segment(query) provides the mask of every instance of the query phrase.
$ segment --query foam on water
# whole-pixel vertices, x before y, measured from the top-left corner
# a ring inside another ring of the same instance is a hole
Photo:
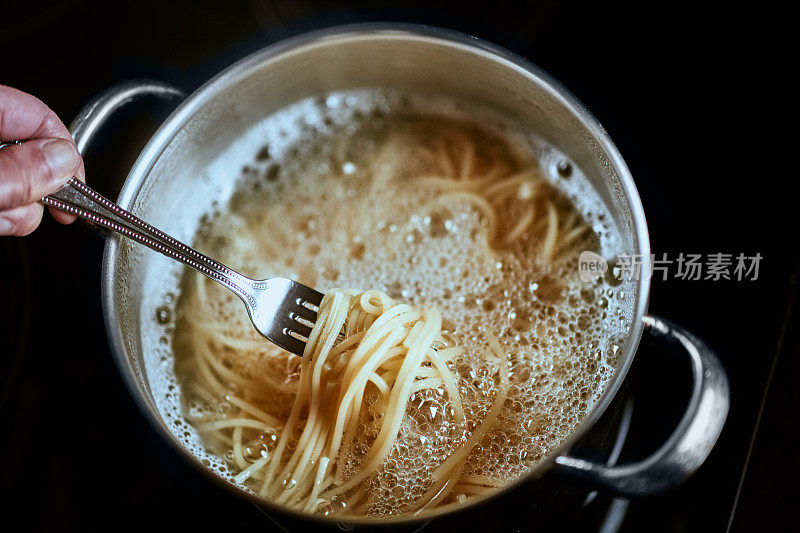
[[[478,426],[491,405],[498,385],[497,365],[485,356],[489,336],[497,337],[508,356],[510,388],[498,422],[471,452],[463,473],[508,482],[525,473],[570,435],[588,414],[614,374],[617,352],[629,331],[634,294],[625,284],[582,283],[577,276],[577,255],[544,266],[522,247],[488,255],[480,237],[485,228],[478,213],[466,203],[428,209],[432,191],[399,181],[376,186],[384,169],[373,156],[393,128],[415,128],[411,115],[463,121],[468,117],[460,104],[381,91],[355,91],[306,100],[268,118],[231,146],[207,172],[227,172],[237,160],[243,171],[231,188],[228,204],[206,216],[194,245],[252,278],[289,277],[322,291],[335,287],[382,290],[399,300],[440,309],[447,331],[466,352],[452,363],[467,417],[466,427],[455,423],[445,391],[425,390],[413,396],[394,449],[368,488],[375,502],[366,512],[377,515],[402,513],[429,488],[431,472]],[[173,335],[192,335],[192,325],[179,322],[177,334],[173,318],[192,302],[191,283],[173,289],[181,298],[164,295],[153,317],[164,329],[163,379],[151,382],[159,409],[175,435],[206,465],[233,483],[233,473],[224,452],[207,445],[183,415],[188,411],[231,408],[223,400],[211,407],[191,400],[182,389],[192,376],[175,377],[175,362],[190,357],[171,341]],[[500,136],[514,152],[526,152],[538,161],[543,174],[573,202],[563,209],[577,209],[596,233],[586,244],[609,258],[619,249],[618,232],[580,170],[570,163],[568,180],[558,174],[566,159],[542,139],[487,111],[470,108],[468,120],[492,136]],[[240,301],[231,293],[209,282],[207,309],[197,310],[229,336],[261,344],[245,357],[229,355],[225,363],[242,375],[261,381],[275,399],[259,407],[280,417],[288,414],[296,381],[296,360],[257,336]],[[338,460],[344,469],[355,469],[378,425],[379,413],[366,408],[360,437],[349,456]],[[337,501],[322,510],[337,513]]]

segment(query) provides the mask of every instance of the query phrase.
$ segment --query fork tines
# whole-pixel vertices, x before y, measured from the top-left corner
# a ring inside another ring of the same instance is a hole
[[[273,339],[277,344],[297,355],[302,355],[307,341],[316,320],[319,307],[323,298],[323,294],[293,281],[280,307],[280,312],[287,314],[290,320],[283,323],[281,339]]]

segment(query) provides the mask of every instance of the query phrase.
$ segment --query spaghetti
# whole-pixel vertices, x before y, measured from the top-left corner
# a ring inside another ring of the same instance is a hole
[[[607,377],[596,350],[603,331],[585,328],[606,316],[602,299],[564,276],[577,249],[596,249],[596,235],[574,207],[542,175],[528,150],[465,123],[402,117],[387,131],[369,134],[369,151],[359,156],[350,151],[362,142],[357,136],[268,182],[234,195],[230,209],[200,240],[201,245],[254,277],[287,276],[326,292],[302,359],[279,349],[256,335],[236,298],[198,274],[188,273],[184,279],[174,342],[181,377],[185,414],[211,454],[224,459],[232,480],[268,501],[304,512],[345,516],[420,513],[482,497],[524,474],[579,423]],[[381,287],[364,292],[329,288],[338,286]]]
[[[454,410],[455,422],[463,424],[465,419],[456,383],[448,364],[461,350],[447,345],[441,333],[441,315],[434,309],[420,310],[406,304],[397,304],[383,292],[375,290],[363,292],[332,290],[323,298],[300,365],[299,385],[290,414],[284,423],[231,393],[225,398],[240,411],[234,416],[200,424],[198,428],[219,441],[229,440],[234,460],[242,469],[235,478],[240,482],[250,480],[260,487],[258,495],[297,510],[313,512],[336,498],[347,508],[355,508],[367,494],[353,489],[376,473],[395,442],[410,397],[417,392],[443,387]],[[423,497],[418,507],[423,508],[442,500],[459,481],[460,469],[470,450],[490,428],[504,400],[507,383],[506,362],[498,363],[502,386],[486,419],[436,471],[432,488],[436,498]],[[380,429],[357,467],[358,474],[345,478],[336,458],[348,456],[361,420],[365,416],[381,418]],[[244,456],[242,437],[246,430],[259,430],[277,436],[274,450],[264,449],[250,465]],[[211,394],[224,388],[222,381],[211,377],[213,372],[227,379],[234,375],[211,359],[204,371]],[[499,345],[494,341],[493,348],[498,359],[503,359]],[[240,378],[234,381],[246,387],[248,383]],[[301,427],[299,436],[294,430]]]

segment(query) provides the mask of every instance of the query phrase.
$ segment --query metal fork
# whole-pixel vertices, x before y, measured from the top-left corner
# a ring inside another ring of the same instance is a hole
[[[140,219],[104,197],[73,176],[62,189],[41,199],[41,203],[51,206],[85,219],[93,224],[119,233],[169,257],[185,264],[231,290],[244,302],[254,327],[265,337],[287,351],[302,356],[311,328],[316,320],[323,294],[290,279],[280,278],[253,280],[184,244]]]

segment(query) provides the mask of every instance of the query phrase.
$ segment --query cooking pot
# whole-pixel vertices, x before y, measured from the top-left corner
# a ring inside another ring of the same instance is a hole
[[[628,168],[604,129],[572,94],[533,64],[490,43],[456,32],[415,25],[371,24],[335,28],[303,35],[272,45],[230,66],[184,100],[149,141],[129,173],[118,199],[119,205],[182,241],[192,242],[201,217],[230,198],[235,177],[256,152],[245,146],[231,152],[231,146],[264,118],[301,99],[354,88],[376,87],[433,94],[495,109],[541,135],[582,171],[605,205],[621,236],[619,254],[640,258],[642,275],[631,281],[633,313],[629,337],[620,348],[615,375],[595,406],[574,433],[526,476],[497,492],[493,499],[532,485],[552,483],[553,471],[625,495],[647,495],[680,483],[702,464],[721,432],[729,407],[729,384],[718,358],[697,337],[666,321],[646,314],[651,260],[645,214]],[[261,500],[229,482],[202,463],[199,455],[184,445],[178,435],[186,430],[177,414],[164,407],[162,394],[171,378],[171,359],[164,341],[169,332],[155,320],[156,310],[170,303],[182,266],[137,244],[112,234],[105,245],[102,275],[102,300],[110,343],[119,368],[135,400],[155,428],[180,455],[229,489],[267,509],[308,520],[332,521],[293,513]],[[618,394],[645,332],[688,359],[693,381],[688,407],[670,438],[650,457],[634,463],[619,465],[569,454],[579,439],[591,441],[597,422]],[[81,151],[112,112],[139,96],[182,97],[181,91],[161,82],[134,81],[110,89],[85,107],[71,128]],[[432,509],[421,517],[381,518],[382,523],[404,523],[454,512]],[[226,150],[235,155],[221,162],[216,157]],[[354,522],[374,523],[374,519],[363,518]],[[461,507],[482,505],[481,500]]]

